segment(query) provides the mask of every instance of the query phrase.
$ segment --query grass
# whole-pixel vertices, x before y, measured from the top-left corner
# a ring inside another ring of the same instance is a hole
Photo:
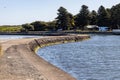
[[[20,32],[22,28],[21,26],[0,26],[0,32]]]

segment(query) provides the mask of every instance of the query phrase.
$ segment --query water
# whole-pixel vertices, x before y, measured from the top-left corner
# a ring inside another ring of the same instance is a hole
[[[28,38],[36,38],[39,37],[38,38],[42,36],[37,36],[27,35],[0,35],[0,39],[2,40],[3,39],[15,39]]]
[[[78,79],[76,80],[120,80],[120,36],[110,35],[92,35],[91,39],[89,40],[84,41],[80,42],[64,44],[56,45],[43,48],[38,50],[38,54],[46,60],[58,67],[69,73],[76,78]]]

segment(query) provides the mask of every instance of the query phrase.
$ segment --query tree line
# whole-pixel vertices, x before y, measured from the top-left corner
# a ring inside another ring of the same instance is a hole
[[[41,31],[56,30],[60,29],[65,30],[79,29],[83,30],[85,29],[84,27],[88,25],[92,25],[105,26],[109,27],[111,29],[115,29],[119,27],[120,27],[120,4],[116,4],[118,5],[112,6],[112,8],[105,8],[104,6],[100,6],[96,12],[95,10],[89,11],[89,10],[88,6],[84,5],[82,5],[80,10],[78,14],[74,15],[67,11],[67,9],[63,7],[60,7],[58,10],[57,16],[54,21],[48,22],[40,21],[36,21],[28,24],[24,24],[23,23],[22,28],[23,26],[22,31]]]

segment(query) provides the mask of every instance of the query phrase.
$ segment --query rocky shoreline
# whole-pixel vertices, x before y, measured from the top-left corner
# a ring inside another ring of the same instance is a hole
[[[41,47],[57,44],[65,43],[70,42],[74,42],[84,40],[90,38],[90,36],[86,35],[70,35],[68,36],[54,36],[48,37],[37,39],[38,38],[27,39],[11,40],[4,42],[0,43],[2,44],[3,54],[0,58],[0,80],[76,80],[76,79],[67,73],[51,64],[35,54],[36,49],[40,48]]]

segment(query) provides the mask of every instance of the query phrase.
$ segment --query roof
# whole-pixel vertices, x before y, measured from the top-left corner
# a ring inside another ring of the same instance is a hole
[[[108,28],[110,27],[104,26],[99,26],[99,28]]]
[[[86,28],[98,28],[98,26],[96,25],[87,25]]]

